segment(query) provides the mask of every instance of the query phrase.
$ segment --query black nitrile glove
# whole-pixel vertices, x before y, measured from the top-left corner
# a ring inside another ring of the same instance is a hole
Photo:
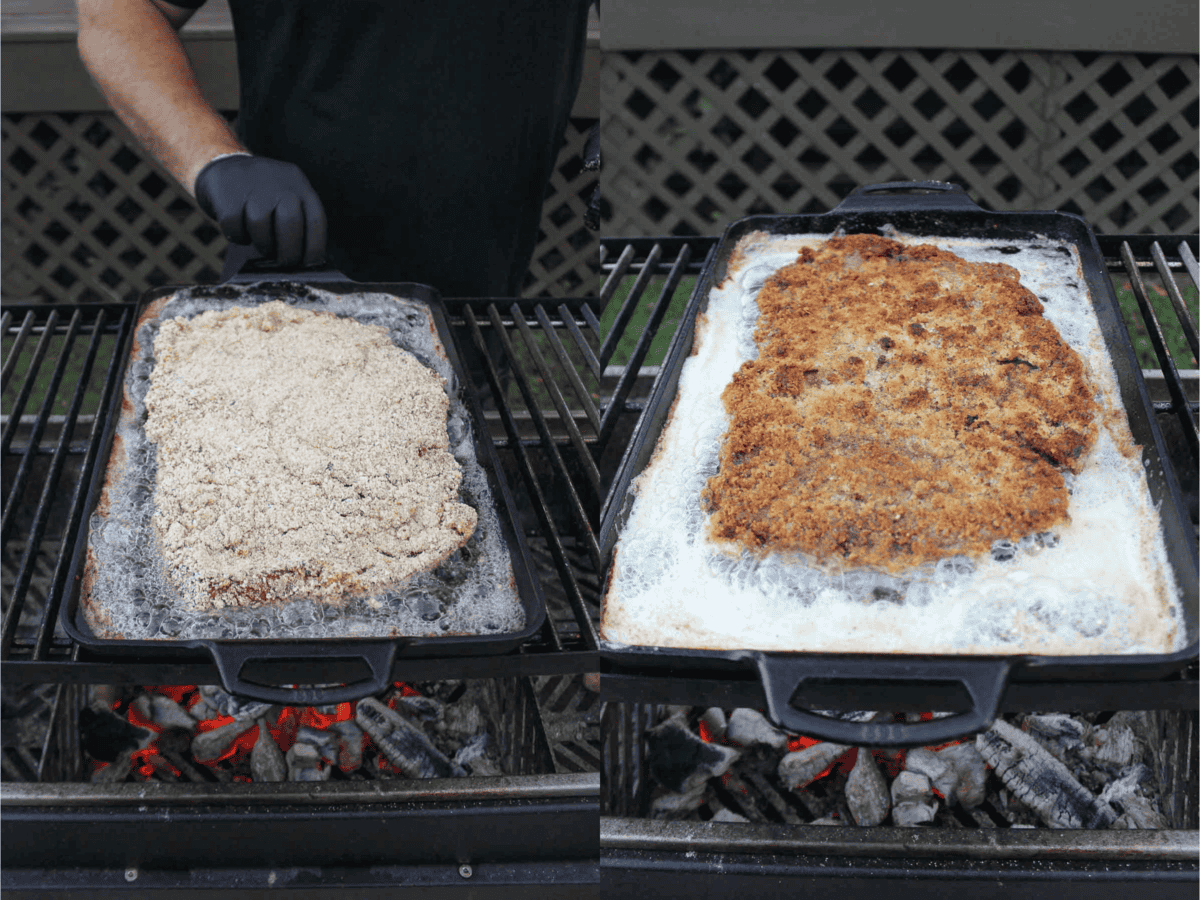
[[[296,268],[316,265],[325,259],[327,225],[322,203],[302,171],[293,164],[263,157],[236,155],[219,158],[207,164],[197,176],[195,184],[196,199],[203,211],[216,220],[226,238],[237,244],[253,244],[265,259],[275,260],[282,268]]]

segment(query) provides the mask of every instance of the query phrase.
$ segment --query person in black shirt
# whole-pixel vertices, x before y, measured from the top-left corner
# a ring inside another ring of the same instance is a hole
[[[447,296],[517,296],[536,241],[541,204],[580,81],[588,0],[521,0],[501,4],[447,0],[431,3],[408,0],[230,0],[238,52],[240,103],[236,135],[201,95],[176,33],[205,0],[79,0],[79,53],[118,116],[219,224],[226,237],[290,268],[324,261],[359,281],[417,281],[431,284]]]

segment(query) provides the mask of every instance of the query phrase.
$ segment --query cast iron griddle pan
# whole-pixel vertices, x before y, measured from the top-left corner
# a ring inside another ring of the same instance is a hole
[[[468,384],[440,298],[435,290],[422,284],[370,284],[351,281],[338,273],[320,272],[299,277],[332,294],[387,294],[427,306],[472,424],[476,458],[486,475],[510,560],[517,593],[525,618],[525,626],[517,632],[409,637],[260,638],[168,640],[123,640],[98,637],[87,624],[80,601],[90,522],[102,491],[107,465],[97,465],[90,487],[87,511],[79,532],[71,570],[70,591],[62,621],[67,633],[82,645],[102,653],[129,656],[147,655],[212,656],[227,691],[268,702],[319,705],[361,698],[382,691],[390,682],[394,659],[496,655],[514,650],[539,630],[545,619],[545,600],[519,526],[516,504],[503,473],[476,397],[460,386]],[[369,679],[345,685],[289,688],[259,684],[242,678],[242,667],[253,661],[282,661],[312,663],[315,684],[326,680],[316,675],[323,660],[363,660],[371,671]],[[164,287],[149,292],[142,298],[139,312],[158,298],[181,294],[229,299],[242,294],[252,303],[311,296],[311,289],[299,281],[249,281],[239,277],[239,285]],[[99,459],[108,461],[124,391],[120,391],[107,411],[106,430]]]
[[[691,350],[697,315],[706,308],[710,291],[725,278],[731,253],[740,238],[753,231],[782,234],[881,233],[885,224],[909,235],[1018,240],[1040,235],[1075,246],[1080,254],[1084,275],[1117,376],[1120,395],[1135,442],[1141,446],[1152,499],[1158,508],[1168,557],[1182,591],[1187,649],[1168,654],[1115,656],[988,656],[783,653],[752,650],[699,650],[601,643],[601,657],[623,671],[758,671],[771,717],[785,729],[830,741],[870,746],[919,746],[956,739],[987,728],[995,718],[1009,681],[1155,680],[1181,668],[1198,655],[1197,552],[1195,538],[1097,242],[1088,225],[1078,216],[1054,212],[989,212],[977,207],[959,186],[938,182],[906,182],[865,186],[856,190],[831,212],[817,215],[755,216],[732,223],[712,253],[670,347],[660,377],[622,461],[601,517],[600,544],[608,560],[633,507],[631,484],[647,465],[668,419],[683,364]],[[798,695],[815,687],[829,695],[873,686],[888,685],[915,698],[932,686],[958,685],[970,699],[969,709],[927,723],[895,724],[850,722],[798,708]]]

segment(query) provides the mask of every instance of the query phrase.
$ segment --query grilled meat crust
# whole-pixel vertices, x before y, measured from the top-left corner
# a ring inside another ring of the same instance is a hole
[[[711,513],[710,537],[757,551],[799,552],[817,562],[899,571],[954,555],[986,553],[993,542],[1047,531],[1066,521],[1068,498],[1063,472],[1078,472],[1095,438],[1097,406],[1081,362],[1042,313],[1042,306],[1010,266],[969,262],[929,245],[907,246],[873,234],[833,238],[819,250],[804,249],[795,263],[778,271],[758,293],[757,359],[744,363],[722,395],[731,423],[722,445],[719,473],[708,482],[702,501]]]

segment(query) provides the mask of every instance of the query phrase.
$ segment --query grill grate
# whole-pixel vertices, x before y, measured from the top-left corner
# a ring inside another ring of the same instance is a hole
[[[447,300],[451,326],[484,391],[487,422],[521,509],[521,521],[548,598],[548,624],[515,654],[501,657],[396,662],[396,679],[575,673],[597,669],[596,650],[602,563],[595,535],[602,498],[656,369],[641,364],[695,255],[688,247],[676,247],[669,262],[660,248],[647,264],[635,265],[632,250],[617,261],[597,299],[535,300]],[[0,633],[0,663],[7,683],[217,683],[216,667],[209,662],[178,657],[114,661],[74,645],[58,623],[69,567],[105,425],[104,411],[119,388],[117,374],[132,335],[134,306],[121,304],[7,307],[0,325],[4,343],[2,451],[5,490],[2,527],[3,629]],[[647,328],[636,313],[653,282],[659,298]],[[320,674],[339,681],[339,662],[329,662]],[[590,756],[586,746],[579,749],[580,761]],[[621,343],[628,333],[632,354]]]
[[[1164,328],[1180,332],[1190,354],[1190,369],[1195,370],[1200,352],[1197,347],[1196,325],[1193,314],[1187,310],[1180,283],[1190,279],[1193,293],[1200,281],[1195,253],[1186,241],[1143,239],[1139,241],[1113,239],[1101,241],[1106,257],[1117,257],[1108,262],[1111,270],[1119,259],[1121,274],[1126,278],[1137,303],[1140,321],[1131,323],[1143,329],[1151,345],[1170,401],[1156,401],[1155,411],[1173,413],[1190,452],[1192,465],[1182,471],[1194,471],[1197,456],[1196,391],[1193,376],[1190,391],[1180,374],[1181,367],[1167,345]],[[1166,296],[1170,306],[1157,313],[1152,298]],[[1135,252],[1135,242],[1141,252]]]
[[[471,360],[485,400],[486,418],[521,508],[522,521],[548,597],[548,625],[511,657],[468,659],[396,663],[395,678],[480,677],[515,674],[546,675],[597,669],[597,627],[605,564],[596,537],[600,510],[622,453],[658,373],[653,351],[669,337],[706,258],[716,244],[715,238],[604,239],[600,263],[608,275],[597,299],[447,300],[447,307],[459,345]],[[148,684],[215,683],[218,675],[212,663],[175,658],[114,662],[72,645],[57,623],[86,484],[95,464],[107,406],[132,325],[132,307],[120,304],[71,306],[10,307],[3,314],[4,366],[3,470],[5,487],[2,531],[3,629],[0,633],[0,664],[9,683],[129,681]],[[1114,280],[1130,286],[1138,307],[1127,323],[1133,336],[1145,335],[1157,374],[1148,381],[1172,451],[1171,467],[1194,502],[1197,462],[1196,379],[1169,356],[1163,331],[1178,330],[1194,355],[1195,325],[1175,310],[1197,283],[1195,239],[1138,236],[1101,236],[1100,246]],[[757,683],[723,674],[719,682],[731,705],[760,705]],[[656,696],[691,695],[704,681],[693,679],[654,679]],[[640,696],[639,680],[623,674],[608,682],[618,699]],[[1013,701],[1025,709],[1038,700],[1033,686],[1015,686]],[[1194,672],[1173,683],[1180,699],[1194,689]],[[1131,703],[1106,701],[1107,708],[1136,708],[1136,686],[1129,686]]]
[[[80,523],[86,481],[97,457],[104,428],[101,414],[117,386],[117,373],[132,324],[132,309],[113,304],[71,310],[69,318],[57,309],[45,314],[33,309],[5,312],[0,325],[6,343],[3,382],[5,413],[0,444],[6,489],[0,531],[6,599],[0,642],[0,658],[6,659],[19,638],[34,658],[48,659],[52,644],[62,644],[63,636],[57,628],[57,613],[62,600],[72,544],[70,538]],[[9,383],[19,367],[22,377],[16,385]]]

